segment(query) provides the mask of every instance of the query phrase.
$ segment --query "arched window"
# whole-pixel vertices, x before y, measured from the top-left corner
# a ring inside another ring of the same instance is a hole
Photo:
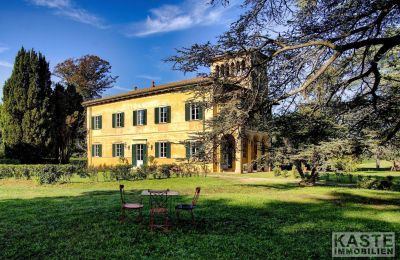
[[[220,67],[217,65],[215,68],[215,75],[216,77],[220,77]]]
[[[238,60],[236,63],[236,74],[239,75],[240,75],[240,63]]]
[[[220,76],[223,77],[225,76],[225,66],[222,64],[220,68]]]
[[[231,76],[235,76],[236,75],[235,70],[235,66],[233,62],[232,61],[230,68],[230,72]]]
[[[225,64],[225,77],[229,77],[230,76],[229,69],[229,64]]]
[[[241,63],[241,67],[242,73],[245,73],[246,67],[245,60],[242,60]]]

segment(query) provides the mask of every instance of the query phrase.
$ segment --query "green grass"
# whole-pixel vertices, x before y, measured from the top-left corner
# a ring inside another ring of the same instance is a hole
[[[325,259],[331,257],[331,232],[336,231],[396,231],[398,252],[400,233],[400,193],[396,192],[367,190],[333,187],[299,187],[295,179],[275,178],[269,173],[199,177],[123,182],[128,191],[137,193],[144,189],[153,188],[157,189],[166,188],[178,191],[183,195],[174,202],[189,202],[196,186],[202,187],[198,208],[195,212],[199,224],[193,228],[188,220],[178,225],[173,218],[174,225],[170,233],[158,232],[150,232],[148,227],[147,200],[144,222],[136,225],[133,220],[122,224],[118,221],[120,204],[118,190],[118,182],[92,182],[76,178],[69,184],[37,186],[33,181],[13,180],[0,180],[0,258],[154,258],[263,259],[269,258],[306,259]]]

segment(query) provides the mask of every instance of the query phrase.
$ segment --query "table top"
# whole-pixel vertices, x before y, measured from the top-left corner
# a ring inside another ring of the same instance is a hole
[[[167,191],[167,196],[179,196],[179,192],[170,190]],[[141,195],[145,196],[149,196],[150,195],[149,190],[143,190],[141,193]]]

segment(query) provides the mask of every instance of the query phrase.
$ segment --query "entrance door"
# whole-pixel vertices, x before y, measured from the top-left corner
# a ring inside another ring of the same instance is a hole
[[[137,144],[136,147],[136,166],[139,167],[142,165],[143,165],[144,159],[144,144]]]

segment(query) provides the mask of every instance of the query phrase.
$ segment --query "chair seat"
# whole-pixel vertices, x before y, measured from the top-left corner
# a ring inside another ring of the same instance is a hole
[[[197,206],[190,204],[180,204],[175,207],[176,209],[187,210],[191,210],[195,208]]]
[[[152,213],[167,213],[168,211],[168,209],[166,208],[151,208],[150,211]]]
[[[143,204],[135,203],[125,203],[124,205],[123,203],[123,208],[130,209],[140,209],[144,207]]]

